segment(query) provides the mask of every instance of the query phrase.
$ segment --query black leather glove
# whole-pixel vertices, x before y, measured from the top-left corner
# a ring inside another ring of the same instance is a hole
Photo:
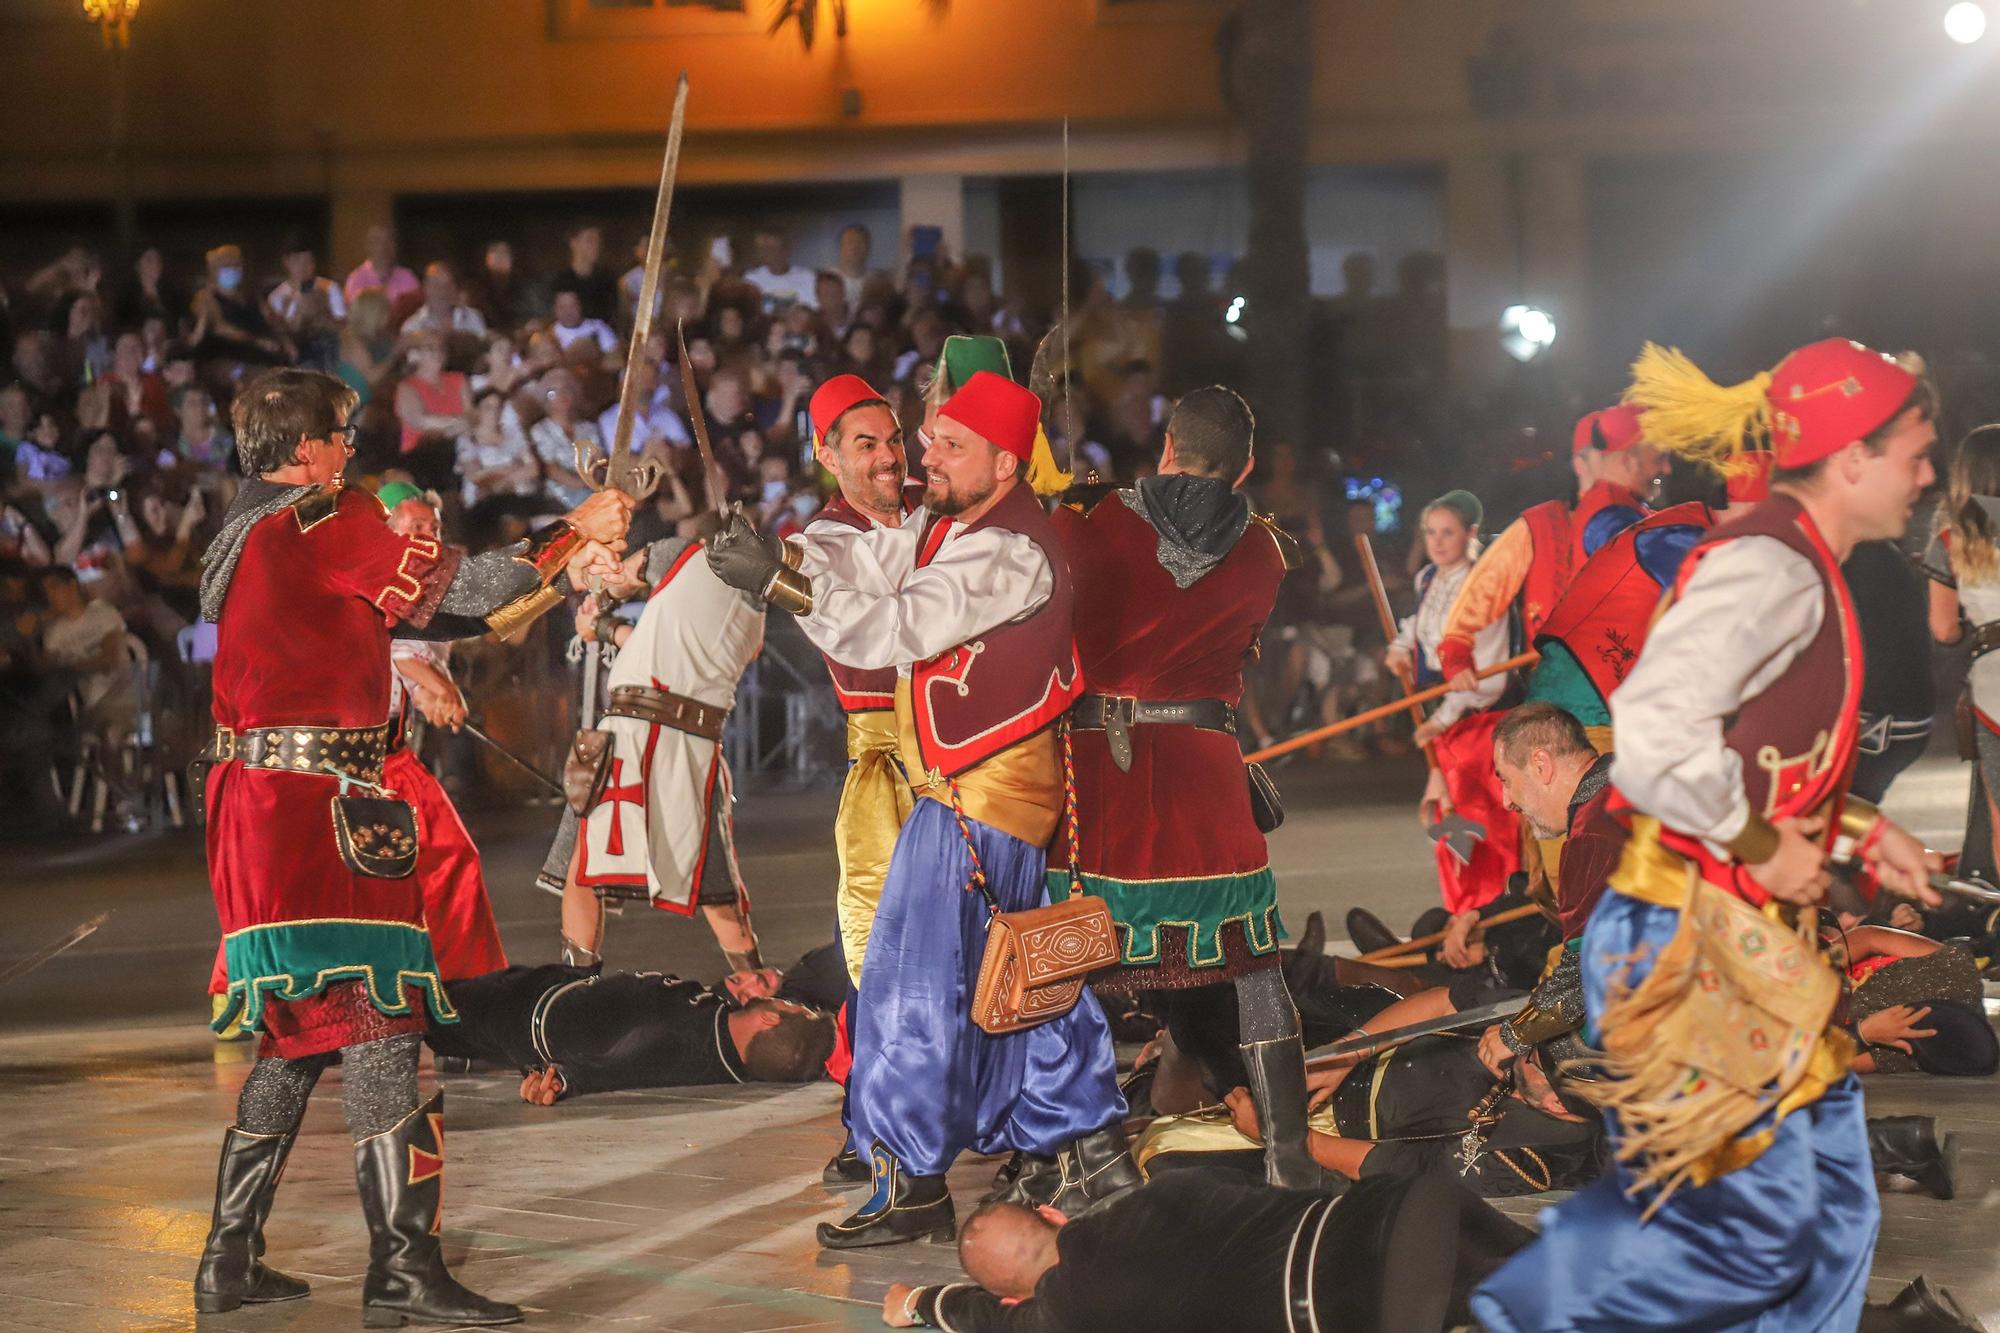
[[[762,597],[782,563],[764,539],[740,513],[732,513],[723,529],[708,541],[706,557],[711,569],[723,583],[757,597]]]

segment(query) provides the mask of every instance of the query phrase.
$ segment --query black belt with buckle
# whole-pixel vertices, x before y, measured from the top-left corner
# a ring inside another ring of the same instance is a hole
[[[1105,730],[1114,764],[1122,771],[1129,771],[1133,757],[1129,729],[1135,725],[1183,725],[1236,735],[1236,709],[1219,699],[1203,699],[1158,701],[1087,693],[1076,700],[1070,714],[1071,730]]]
[[[249,768],[342,777],[379,787],[391,729],[387,723],[377,727],[352,729],[304,726],[251,728],[238,731],[219,725],[198,760],[210,764],[236,761]]]

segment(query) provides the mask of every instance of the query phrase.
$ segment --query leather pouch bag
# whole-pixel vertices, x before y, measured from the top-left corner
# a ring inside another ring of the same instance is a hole
[[[344,863],[355,873],[378,878],[397,879],[411,875],[417,861],[418,837],[414,807],[394,797],[337,795],[331,798],[332,818],[337,848]]]
[[[593,728],[578,730],[564,763],[562,783],[568,808],[579,817],[585,816],[600,800],[609,778],[612,736],[610,732]]]
[[[997,1035],[1024,1029],[1068,1012],[1078,1001],[1087,974],[1119,960],[1117,934],[1107,903],[1100,896],[1077,895],[1045,907],[1010,913],[995,911],[991,918],[973,1001],[973,1020],[984,1031]]]
[[[1254,821],[1261,832],[1268,834],[1280,827],[1284,820],[1284,810],[1282,798],[1276,783],[1261,763],[1252,762],[1245,765]]]

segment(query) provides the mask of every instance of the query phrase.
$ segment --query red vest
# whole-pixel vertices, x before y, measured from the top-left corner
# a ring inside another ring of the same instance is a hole
[[[1558,603],[1546,618],[1534,642],[1555,641],[1566,647],[1597,689],[1600,698],[1607,699],[1624,680],[1645,641],[1662,595],[1661,587],[1638,562],[1636,540],[1639,532],[1669,526],[1711,527],[1714,518],[1706,505],[1693,500],[1650,514],[1606,543],[1580,567]]]
[[[1048,518],[1027,486],[1018,485],[964,532],[998,528],[1027,535],[1049,563],[1054,583],[1048,601],[1024,619],[994,627],[968,642],[914,666],[911,679],[913,714],[923,768],[952,778],[1057,720],[1082,690],[1082,675],[1073,637],[1074,600],[1069,566]],[[955,520],[933,517],[923,535],[917,565],[926,566],[956,527]]]
[[[843,713],[893,709],[896,674],[894,668],[863,670],[849,667],[822,653]],[[842,523],[864,533],[874,525],[841,495],[835,495],[814,517],[814,522],[824,519]]]
[[[1613,505],[1626,505],[1643,510],[1644,504],[1625,487],[1600,482],[1582,493],[1573,510],[1561,501],[1546,501],[1523,512],[1520,520],[1528,526],[1532,541],[1532,559],[1519,596],[1523,633],[1530,644],[1540,635],[1544,623],[1568,589],[1572,578],[1585,561],[1582,543],[1587,524],[1598,511]]]
[[[1749,534],[1774,538],[1813,562],[1821,577],[1824,606],[1819,631],[1783,674],[1761,694],[1745,701],[1725,723],[1724,742],[1740,756],[1744,789],[1751,809],[1771,821],[1824,808],[1832,834],[1857,754],[1859,704],[1864,668],[1858,623],[1837,560],[1801,505],[1781,493],[1714,528],[1688,555],[1676,580],[1676,595],[1685,586],[1703,557],[1723,543]],[[1713,857],[1699,840],[1662,827],[1661,843],[1700,864],[1704,877],[1756,904],[1768,898],[1739,863]]]

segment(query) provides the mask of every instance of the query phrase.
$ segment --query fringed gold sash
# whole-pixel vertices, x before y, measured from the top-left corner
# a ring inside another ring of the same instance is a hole
[[[1845,1034],[1827,1028],[1840,992],[1839,977],[1824,963],[1808,927],[1789,925],[1772,908],[1763,913],[1697,876],[1695,867],[1655,844],[1631,849],[1615,885],[1622,892],[1667,906],[1675,896],[1683,902],[1679,927],[1644,980],[1631,988],[1614,983],[1598,1028],[1605,1052],[1603,1081],[1576,1085],[1578,1093],[1620,1117],[1617,1157],[1633,1174],[1629,1194],[1657,1188],[1648,1217],[1683,1183],[1701,1184],[1753,1162],[1771,1143],[1778,1120],[1818,1098],[1845,1073],[1853,1048]],[[1628,889],[1634,851],[1653,866],[1643,892]],[[1663,854],[1681,866],[1679,886],[1659,882]],[[1743,1131],[1771,1110],[1777,1114],[1770,1127],[1746,1136]]]

